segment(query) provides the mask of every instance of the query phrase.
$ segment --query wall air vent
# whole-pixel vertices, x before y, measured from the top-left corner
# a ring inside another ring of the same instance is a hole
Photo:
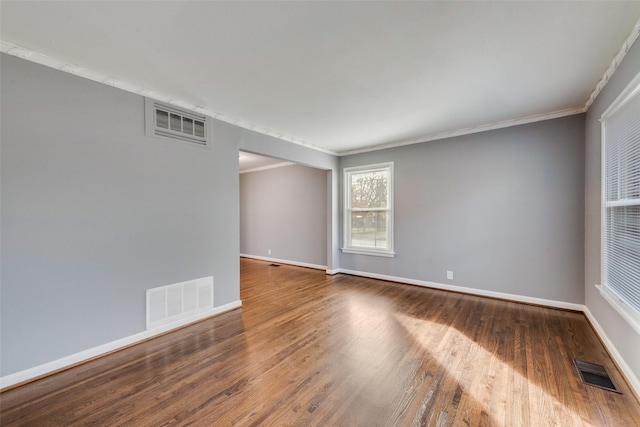
[[[153,136],[176,140],[206,147],[210,147],[211,129],[211,120],[209,117],[181,109],[175,106],[159,102],[145,97],[145,132],[147,136]]]
[[[146,290],[146,326],[147,330],[178,322],[191,320],[205,315],[214,308],[213,293],[213,276],[203,278]]]

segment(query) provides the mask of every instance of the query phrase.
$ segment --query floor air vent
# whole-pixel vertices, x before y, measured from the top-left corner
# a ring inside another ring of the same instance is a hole
[[[579,373],[583,383],[587,384],[607,390],[622,394],[611,378],[608,372],[604,366],[595,364],[577,359],[575,358],[574,363]]]
[[[271,263],[273,264],[269,264],[269,266],[274,267],[281,267],[279,266],[281,265],[277,264]]]

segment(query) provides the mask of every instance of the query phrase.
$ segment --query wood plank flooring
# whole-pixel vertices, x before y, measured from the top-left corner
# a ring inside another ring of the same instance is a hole
[[[262,261],[241,259],[241,308],[24,386],[0,394],[0,425],[4,426],[191,426],[505,426],[603,426],[640,427],[640,406],[582,314],[451,293],[345,275],[327,276],[321,271],[289,266],[273,267]],[[582,384],[571,362],[574,357],[605,365],[623,391],[621,395]]]

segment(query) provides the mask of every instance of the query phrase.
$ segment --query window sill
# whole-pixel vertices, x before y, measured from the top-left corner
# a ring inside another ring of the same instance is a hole
[[[602,285],[595,285],[603,298],[623,317],[638,334],[640,334],[640,315],[639,315],[613,292],[608,288]]]
[[[396,252],[388,251],[370,250],[359,248],[341,248],[342,252],[345,253],[364,255],[368,255],[386,257],[394,257]]]

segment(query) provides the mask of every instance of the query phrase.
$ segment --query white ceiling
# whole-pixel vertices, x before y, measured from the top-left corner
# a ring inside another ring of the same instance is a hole
[[[1,40],[102,74],[201,108],[224,120],[337,153],[352,152],[377,146],[420,141],[473,128],[496,127],[502,122],[573,114],[582,111],[597,85],[632,32],[640,16],[640,1],[498,2],[366,2],[362,1],[236,2],[132,2],[17,2],[1,1]]]

